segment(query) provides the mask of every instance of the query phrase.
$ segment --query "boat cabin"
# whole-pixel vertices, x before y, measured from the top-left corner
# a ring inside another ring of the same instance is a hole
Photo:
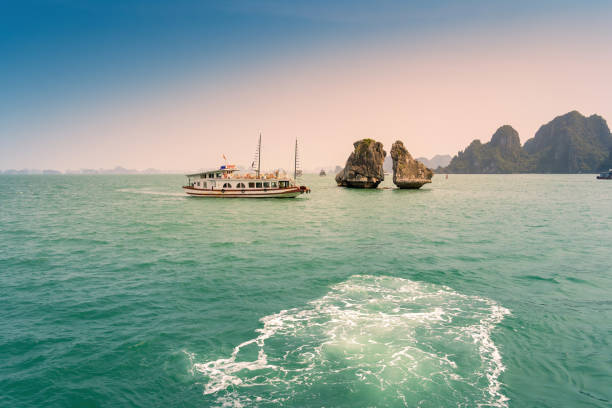
[[[217,170],[208,171],[199,173],[191,174],[186,175],[189,181],[188,185],[192,185],[191,179],[212,179],[219,180],[229,178],[234,174],[237,170],[234,165],[223,165]]]
[[[294,184],[289,178],[279,178],[278,173],[274,174],[261,175],[259,178],[252,174],[242,175],[236,174],[237,170],[234,165],[223,165],[218,170],[214,170],[187,175],[188,181],[188,186],[196,189],[219,190],[257,190],[280,189],[292,187]]]
[[[608,180],[612,179],[612,169],[611,169],[606,172],[602,172],[598,177],[597,175],[597,179],[606,179]]]

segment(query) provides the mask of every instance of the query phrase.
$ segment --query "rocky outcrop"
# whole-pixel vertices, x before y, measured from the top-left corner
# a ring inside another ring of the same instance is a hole
[[[339,186],[358,188],[376,188],[380,182],[384,180],[383,163],[386,155],[382,143],[369,139],[363,139],[354,143],[354,150],[349,157],[344,168],[337,174],[335,179]]]
[[[396,141],[393,145],[391,151],[391,155],[393,162],[393,181],[400,189],[418,189],[427,183],[431,183],[431,179],[433,175],[433,171],[417,160],[414,160],[401,141]]]
[[[528,157],[523,151],[521,147],[519,135],[515,129],[508,125],[503,125],[493,135],[490,142],[484,143],[477,139],[472,142],[465,150],[458,153],[446,168],[441,170],[442,172],[455,173],[513,173],[524,172],[528,165]]]
[[[504,125],[497,129],[497,130],[493,135],[489,143],[491,147],[496,148],[505,156],[517,156],[521,149],[521,144],[518,132],[510,125]]]
[[[532,171],[543,173],[593,173],[598,171],[612,148],[612,135],[606,122],[601,116],[593,115],[587,117],[576,111],[573,111],[555,118],[540,128],[532,139],[528,140],[524,146],[525,152],[530,155],[534,163]]]
[[[611,169],[612,169],[612,147],[609,151],[609,154],[607,159],[603,161],[600,165],[600,171],[605,171]]]
[[[605,119],[598,115],[584,116],[576,110],[557,117],[548,123],[540,127],[536,134],[521,147],[518,133],[508,125],[500,127],[487,144],[475,139],[464,151],[460,151],[446,168],[438,170],[439,172],[458,173],[594,173],[606,167],[612,147],[612,135]]]

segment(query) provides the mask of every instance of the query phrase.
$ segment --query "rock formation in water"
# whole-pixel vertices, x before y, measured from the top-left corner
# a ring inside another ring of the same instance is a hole
[[[380,182],[384,180],[383,163],[386,155],[382,143],[369,139],[363,139],[354,143],[354,150],[350,155],[344,168],[337,174],[335,179],[339,186],[358,188],[376,188]]]
[[[580,173],[597,172],[608,157],[609,152],[612,147],[612,135],[605,120],[601,116],[593,115],[586,117],[575,110],[564,115],[556,117],[548,123],[540,127],[534,137],[526,142],[524,146],[525,152],[529,154],[533,163],[530,171],[542,173]]]
[[[393,162],[393,181],[400,189],[418,189],[427,183],[431,183],[431,179],[433,175],[433,171],[417,160],[414,160],[401,141],[397,140],[392,146],[391,153],[390,152]]]
[[[479,140],[474,140],[465,150],[458,153],[446,168],[441,170],[442,172],[455,173],[511,173],[524,172],[528,165],[528,157],[522,150],[518,133],[515,129],[508,125],[504,125],[497,130],[492,137],[490,142],[482,144]]]
[[[608,157],[606,160],[604,160],[600,166],[600,171],[606,171],[612,169],[612,147],[609,152]]]
[[[509,126],[502,126],[493,136],[489,143],[482,143],[475,139],[466,149],[453,158],[450,164],[439,172],[459,173],[594,173],[606,167],[612,147],[612,134],[605,120],[599,115],[584,116],[575,110],[557,117],[540,128],[533,138],[527,140],[522,148],[517,132]]]

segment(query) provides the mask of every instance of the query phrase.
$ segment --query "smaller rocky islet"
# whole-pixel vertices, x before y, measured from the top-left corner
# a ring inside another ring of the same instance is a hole
[[[430,183],[434,173],[422,163],[412,157],[402,142],[398,140],[392,145],[391,154],[393,162],[393,183],[401,189],[416,189],[420,188],[425,184]]]
[[[353,144],[354,150],[348,157],[345,167],[337,173],[335,180],[339,186],[353,188],[376,188],[384,179],[383,163],[387,154],[383,147],[383,144],[372,139],[367,138],[357,141]],[[393,182],[401,189],[417,189],[430,182],[434,172],[412,157],[402,142],[398,140],[392,145],[391,154],[393,161]]]

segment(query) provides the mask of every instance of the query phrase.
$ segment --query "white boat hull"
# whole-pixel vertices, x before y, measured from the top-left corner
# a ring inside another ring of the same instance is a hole
[[[252,190],[248,189],[240,190],[235,190],[201,189],[188,186],[182,187],[189,196],[198,197],[229,198],[294,198],[305,192],[299,188],[301,187],[295,187],[272,189],[262,189]]]

